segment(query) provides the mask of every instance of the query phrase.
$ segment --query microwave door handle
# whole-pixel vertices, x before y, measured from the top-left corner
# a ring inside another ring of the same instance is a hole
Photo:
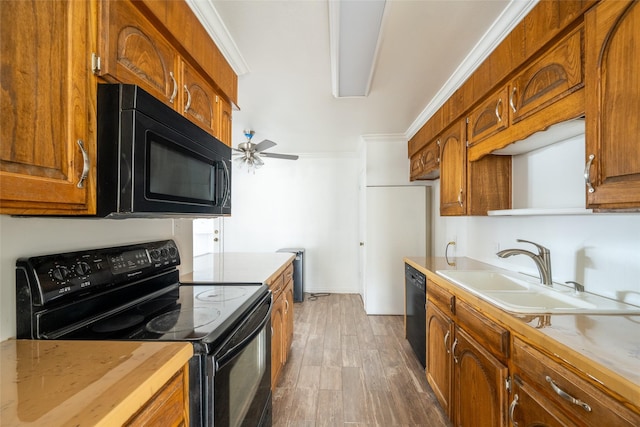
[[[230,185],[231,185],[230,180],[230,173],[225,161],[223,159],[222,164],[224,169],[225,177],[225,183],[224,194],[222,204],[223,207],[226,206],[231,190]]]

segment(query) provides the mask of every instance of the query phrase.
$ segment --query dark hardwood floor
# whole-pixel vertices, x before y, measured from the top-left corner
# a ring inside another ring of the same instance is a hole
[[[446,426],[450,425],[427,383],[424,372],[404,336],[403,316],[366,316],[360,295],[346,294],[331,294],[311,301],[307,295],[303,303],[296,303],[294,310],[294,339],[287,364],[284,368],[273,397],[273,423],[275,427],[286,426]]]

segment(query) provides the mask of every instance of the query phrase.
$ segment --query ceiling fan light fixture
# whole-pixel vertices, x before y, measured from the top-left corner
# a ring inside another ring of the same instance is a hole
[[[238,153],[233,154],[239,157],[233,160],[240,169],[246,169],[255,173],[255,170],[265,164],[261,156],[291,160],[299,159],[297,155],[293,155],[273,153],[268,153],[263,151],[278,145],[274,142],[266,139],[257,144],[250,142],[255,133],[253,130],[244,130],[244,134],[247,139],[247,142],[239,143],[237,148],[232,149]]]

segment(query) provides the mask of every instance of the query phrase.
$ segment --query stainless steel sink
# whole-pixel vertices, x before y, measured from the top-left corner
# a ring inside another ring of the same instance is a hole
[[[636,314],[640,313],[640,307],[585,292],[575,292],[570,288],[560,285],[549,286],[541,285],[537,279],[520,273],[491,271],[492,270],[438,270],[436,273],[454,283],[489,302],[509,312],[525,314]]]

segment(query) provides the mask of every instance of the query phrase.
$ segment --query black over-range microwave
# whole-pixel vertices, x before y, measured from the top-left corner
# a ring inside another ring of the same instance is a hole
[[[137,86],[122,84],[99,84],[98,90],[97,129],[97,214],[102,217],[186,217],[231,215],[231,149],[175,111]]]

